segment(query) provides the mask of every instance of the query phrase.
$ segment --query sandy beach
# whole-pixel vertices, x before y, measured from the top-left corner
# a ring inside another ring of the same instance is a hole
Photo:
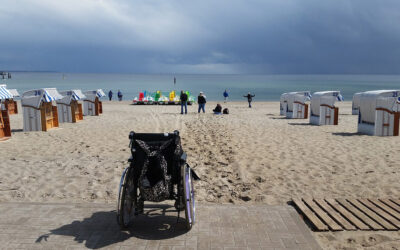
[[[57,202],[86,202],[115,203],[121,174],[130,155],[128,135],[130,131],[141,132],[165,132],[180,131],[183,148],[187,152],[189,164],[194,168],[202,180],[196,184],[197,201],[216,203],[285,204],[293,197],[308,197],[327,198],[354,197],[383,198],[400,196],[399,137],[376,137],[356,134],[358,117],[351,115],[351,102],[338,103],[340,113],[338,126],[310,126],[307,120],[288,120],[279,116],[279,102],[255,102],[251,110],[245,102],[221,103],[223,108],[228,107],[231,114],[219,116],[210,113],[217,103],[211,102],[206,105],[206,113],[197,114],[197,105],[189,106],[189,114],[181,115],[179,106],[134,106],[127,102],[103,102],[104,114],[98,117],[84,117],[84,121],[73,124],[61,123],[60,128],[45,132],[22,132],[22,114],[11,115],[12,139],[0,143],[0,202],[13,201]],[[400,232],[342,232],[338,233],[313,233],[324,249],[345,249],[369,247],[375,249],[400,248]]]

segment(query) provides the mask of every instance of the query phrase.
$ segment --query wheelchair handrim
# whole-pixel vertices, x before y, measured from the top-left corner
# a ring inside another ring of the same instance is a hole
[[[196,215],[195,210],[196,210],[195,207],[195,196],[194,192],[193,183],[192,174],[190,169],[189,167],[190,173],[190,178],[189,178],[191,190],[191,198],[192,204],[191,202],[192,208],[193,224],[194,224],[196,220],[195,219],[195,213]]]
[[[185,203],[186,208],[187,218],[190,226],[192,226],[194,224],[195,220],[195,211],[194,196],[193,187],[191,179],[192,178],[191,173],[191,171],[189,167],[185,167],[185,177],[184,175],[185,181],[185,191],[186,205]]]
[[[119,212],[121,197],[121,191],[123,184],[124,179],[127,171],[129,167],[128,167],[126,168],[125,168],[121,177],[120,183],[119,186],[118,197],[117,208],[118,214],[120,211]]]
[[[185,187],[186,185],[185,192],[186,204],[185,204],[188,216],[189,223],[192,224],[192,221],[190,207],[190,194],[189,181],[188,183],[189,176],[187,172],[187,168],[188,169],[186,166],[185,171]]]

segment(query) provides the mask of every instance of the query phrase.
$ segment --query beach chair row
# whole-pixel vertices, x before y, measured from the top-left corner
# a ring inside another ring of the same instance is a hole
[[[356,93],[353,97],[352,110],[352,115],[358,115],[358,133],[370,135],[383,136],[399,136],[400,100],[400,90],[376,90]],[[290,119],[307,119],[310,106],[310,117],[309,115],[310,124],[319,125],[338,125],[339,108],[335,106],[335,101],[344,101],[339,91],[330,91],[316,92],[311,95],[310,91],[301,91],[299,92],[291,92],[282,94],[280,100],[280,115],[283,115]],[[307,103],[309,100],[310,104]]]
[[[102,112],[102,103],[99,99],[105,95],[101,89],[82,92],[78,89],[58,92],[56,88],[43,88],[41,89],[31,90],[23,93],[21,99],[21,103],[23,114],[23,131],[47,131],[53,128],[58,127],[60,123],[68,122],[73,123],[83,120],[83,116],[99,116]],[[1,114],[0,119],[0,138],[6,138],[11,136],[11,128],[9,119],[9,115],[18,113],[18,109],[17,102],[13,99],[20,96],[16,90],[8,90],[5,85],[0,85]]]

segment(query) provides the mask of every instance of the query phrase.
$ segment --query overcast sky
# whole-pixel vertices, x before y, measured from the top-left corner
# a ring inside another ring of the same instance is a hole
[[[182,0],[63,0],[0,0],[0,70],[45,70],[67,72],[164,73],[228,73],[249,74],[253,73],[270,74],[335,74],[339,73],[368,74],[400,74],[400,0],[229,0],[225,1],[211,0],[192,1]]]

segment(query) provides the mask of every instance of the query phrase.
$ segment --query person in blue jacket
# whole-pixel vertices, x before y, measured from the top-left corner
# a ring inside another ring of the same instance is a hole
[[[227,100],[229,96],[229,95],[226,89],[225,90],[223,94],[224,98],[224,99],[225,104]]]
[[[117,93],[119,101],[122,101],[122,97],[123,97],[122,93],[119,89],[118,91],[118,95]]]

